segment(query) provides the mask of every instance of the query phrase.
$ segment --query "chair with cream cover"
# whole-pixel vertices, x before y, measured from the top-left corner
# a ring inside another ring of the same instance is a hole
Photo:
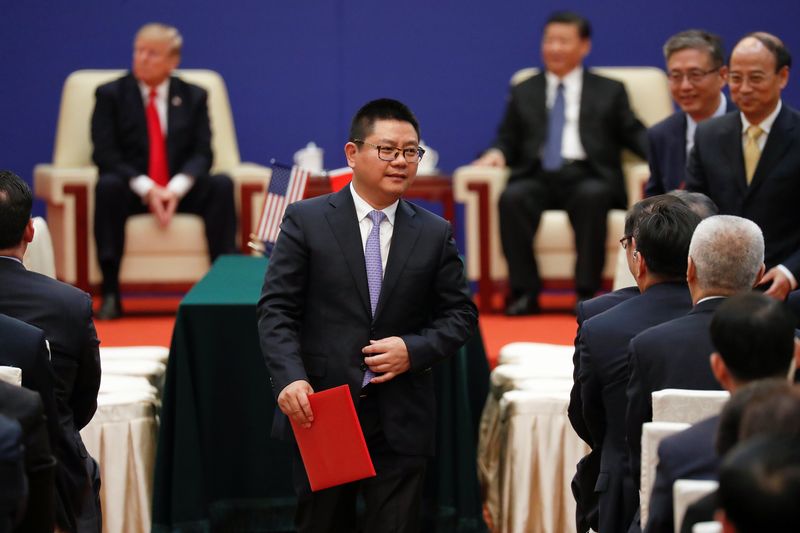
[[[34,170],[35,194],[46,201],[48,222],[54,238],[57,278],[87,290],[101,281],[93,234],[94,188],[97,178],[97,170],[91,159],[90,119],[94,108],[94,94],[97,87],[122,75],[123,70],[80,70],[69,75],[63,89],[52,163],[37,165]],[[120,281],[124,289],[134,287],[188,287],[208,271],[209,261],[202,219],[191,214],[177,214],[167,229],[161,229],[151,214],[130,216],[126,225],[126,248],[120,272]],[[214,159],[212,171],[228,174],[233,181],[241,226],[251,227],[257,214],[259,197],[249,194],[243,206],[239,200],[240,193],[247,185],[261,190],[268,181],[271,173],[267,167],[241,162],[225,81],[217,73],[209,70],[186,70],[176,71],[178,76],[207,90]],[[247,245],[247,237],[240,237],[243,245]],[[241,224],[245,218],[249,224]]]
[[[709,390],[664,389],[652,392],[653,421],[676,422],[693,424],[710,417],[719,414],[731,395],[727,391]]]
[[[33,239],[27,246],[23,259],[23,263],[27,270],[33,271],[54,278],[56,277],[55,262],[53,246],[52,240],[47,223],[42,217],[33,217],[34,235]]]
[[[642,531],[645,528],[649,511],[650,496],[655,479],[658,460],[658,447],[662,439],[691,427],[689,423],[677,422],[648,422],[643,425],[642,432],[641,470],[640,481],[640,512]]]
[[[718,482],[714,480],[704,480],[680,479],[673,484],[673,505],[674,529],[675,533],[679,533],[682,525],[683,519],[688,507],[705,496],[715,491],[718,486]]]
[[[507,266],[502,251],[499,235],[498,201],[511,173],[508,168],[481,167],[471,165],[458,168],[453,175],[453,189],[456,200],[464,204],[467,246],[467,272],[469,281],[478,281],[480,307],[489,310],[496,287],[503,285],[507,277]],[[540,275],[544,285],[571,283],[575,263],[574,237],[566,212],[561,210],[544,211],[538,231],[532,245],[535,251]],[[597,67],[591,71],[624,82],[633,109],[642,122],[648,127],[667,117],[673,110],[666,77],[662,70],[650,67]],[[624,154],[623,163],[629,206],[641,199],[643,187],[649,176],[647,164],[637,160],[630,154]],[[613,210],[609,213],[606,261],[602,278],[609,280],[613,279],[617,258],[618,240],[623,234],[625,211]],[[526,68],[512,75],[511,84],[515,85],[536,74],[537,68]]]

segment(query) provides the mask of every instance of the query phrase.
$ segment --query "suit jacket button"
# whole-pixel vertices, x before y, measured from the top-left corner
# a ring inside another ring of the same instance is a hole
[[[367,364],[365,363],[361,363],[360,368],[362,371],[366,371],[368,368]]]

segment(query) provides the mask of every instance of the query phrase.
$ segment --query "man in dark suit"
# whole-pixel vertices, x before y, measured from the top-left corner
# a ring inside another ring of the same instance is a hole
[[[797,280],[800,275],[800,212],[795,204],[800,192],[800,113],[781,102],[781,92],[788,80],[791,57],[781,41],[775,36],[759,32],[746,36],[735,46],[730,59],[729,80],[731,95],[741,112],[737,114],[730,114],[704,122],[698,126],[687,169],[687,189],[706,193],[719,207],[720,213],[741,216],[755,221],[764,232],[766,273],[762,280],[767,294],[783,300],[790,291],[797,288]]]
[[[25,270],[22,261],[27,245],[33,238],[33,224],[31,219],[32,195],[28,185],[11,171],[0,171],[0,289],[0,312],[37,327],[44,332],[49,342],[52,368],[56,378],[54,382],[56,402],[59,407],[59,423],[68,451],[58,451],[61,463],[58,472],[59,480],[67,489],[59,494],[67,494],[69,498],[59,499],[57,519],[60,527],[66,531],[101,531],[101,522],[99,499],[99,471],[95,462],[88,454],[78,433],[91,419],[96,409],[100,378],[99,343],[92,318],[91,300],[89,295],[73,287],[43,275]]]
[[[696,228],[690,244],[686,277],[694,306],[688,314],[648,329],[633,338],[629,346],[626,425],[633,479],[638,488],[640,472],[642,423],[652,421],[652,407],[651,396],[653,392],[669,388],[704,390],[718,390],[720,386],[710,369],[709,358],[713,350],[709,327],[714,312],[727,296],[751,290],[763,274],[764,243],[761,231],[754,222],[725,214],[704,219]]]
[[[722,387],[734,394],[748,383],[765,378],[787,378],[792,362],[800,360],[800,351],[795,342],[794,317],[784,304],[757,292],[746,292],[728,298],[718,308],[711,319],[710,332],[714,351],[710,361],[713,374]],[[656,477],[651,495],[648,519],[644,533],[667,533],[673,531],[673,501],[672,486],[677,479],[716,479],[719,461],[714,442],[719,428],[720,416],[715,416],[698,423],[679,433],[666,438],[659,444]]]
[[[612,208],[624,208],[628,205],[621,165],[621,149],[626,146],[640,156],[645,157],[645,130],[630,108],[625,88],[621,83],[585,71],[581,63],[591,48],[591,29],[588,21],[575,13],[555,13],[546,22],[542,42],[542,55],[545,71],[512,88],[508,105],[493,146],[473,164],[511,167],[511,178],[499,201],[500,228],[503,250],[508,263],[510,291],[506,312],[509,316],[538,313],[539,275],[531,245],[544,209],[566,209],[574,230],[577,255],[575,281],[579,301],[591,298],[600,287],[605,252],[607,212]]]
[[[574,387],[580,389],[579,395],[571,394],[572,399],[579,398],[580,405],[570,405],[570,412],[581,413],[594,454],[600,454],[600,469],[594,489],[599,495],[599,531],[608,532],[626,531],[638,506],[637,494],[630,476],[624,422],[626,405],[625,386],[627,382],[627,350],[629,341],[642,330],[686,313],[691,308],[691,300],[685,281],[685,262],[692,233],[700,218],[676,197],[661,195],[650,205],[631,236],[625,236],[623,241],[631,270],[642,294],[627,300],[584,322],[578,341],[579,358]],[[579,482],[585,487],[592,482],[585,479]]]
[[[670,37],[663,47],[671,95],[680,110],[650,128],[647,133],[648,143],[648,159],[651,175],[645,187],[645,196],[652,196],[683,188],[687,155],[694,144],[694,135],[698,123],[709,118],[720,116],[735,109],[722,92],[727,80],[727,69],[725,65],[721,39],[716,35],[700,30],[687,30]]]
[[[119,286],[119,270],[124,248],[124,227],[128,215],[150,211],[164,228],[168,225],[176,211],[196,214],[203,217],[212,262],[219,254],[234,253],[236,224],[232,181],[225,175],[208,175],[213,160],[206,91],[170,75],[180,62],[182,39],[176,28],[158,24],[148,24],[141,28],[135,38],[132,71],[121,78],[98,88],[92,122],[93,159],[99,171],[96,193],[94,227],[98,257],[103,277],[103,302],[97,316],[102,319],[117,318],[121,313]]]
[[[258,309],[261,344],[278,404],[272,436],[291,440],[287,416],[306,428],[315,420],[308,401],[308,394],[344,384],[349,386],[376,471],[377,477],[311,493],[300,458],[295,456],[295,487],[298,494],[297,531],[354,531],[356,492],[362,491],[366,505],[366,531],[418,531],[419,507],[426,460],[434,451],[434,400],[432,364],[455,353],[474,331],[477,318],[449,225],[442,219],[400,198],[414,179],[423,152],[419,147],[419,128],[415,117],[403,103],[383,98],[366,104],[354,116],[344,154],[354,172],[352,184],[340,192],[289,205],[268,268]]]
[[[22,430],[23,458],[24,472],[27,479],[27,502],[21,506],[25,511],[20,515],[13,531],[28,533],[52,533],[54,529],[55,508],[54,475],[56,468],[56,461],[51,452],[50,442],[45,414],[40,395],[36,392],[0,381],[0,415],[16,420]],[[12,486],[4,479],[0,486],[0,492],[11,490]]]

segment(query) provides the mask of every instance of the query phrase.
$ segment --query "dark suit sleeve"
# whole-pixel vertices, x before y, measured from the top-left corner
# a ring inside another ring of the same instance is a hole
[[[657,142],[655,135],[652,130],[648,130],[647,134],[648,150],[648,162],[650,173],[649,179],[645,186],[644,196],[649,197],[666,193],[663,184],[663,178],[660,167],[659,154],[656,148]]]
[[[497,136],[492,146],[503,152],[507,166],[515,166],[520,160],[522,141],[525,135],[523,122],[517,104],[517,98],[515,88],[512,88],[508,97],[508,101],[500,124],[498,128]]]
[[[647,160],[647,150],[646,129],[634,113],[630,105],[627,92],[622,84],[619,91],[615,95],[615,105],[614,107],[617,111],[616,125],[619,139],[621,144],[632,151],[641,158]]]
[[[47,419],[47,430],[50,436],[51,445],[55,440],[60,427],[56,399],[54,392],[54,382],[56,378],[50,363],[50,353],[47,347],[44,333],[39,330],[40,334],[33,348],[37,353],[32,371],[28,377],[23,376],[26,388],[39,392],[43,405],[44,413]]]
[[[100,173],[113,173],[128,179],[140,174],[135,167],[124,160],[120,136],[117,123],[120,104],[118,94],[114,90],[116,84],[100,86],[95,93],[96,102],[91,121],[91,134],[93,145],[93,161],[98,167]]]
[[[81,304],[83,308],[80,312],[82,327],[84,331],[83,337],[84,341],[82,355],[74,384],[72,395],[69,402],[73,412],[76,429],[80,430],[91,420],[97,408],[97,398],[100,384],[101,370],[99,351],[99,342],[92,318],[91,298],[84,293],[84,300]]]
[[[578,379],[580,372],[580,358],[579,341],[581,334],[580,325],[583,321],[581,316],[583,303],[579,303],[578,318],[578,331],[574,342],[575,348],[573,354],[573,386],[570,393],[570,400],[568,408],[568,417],[573,428],[580,438],[586,442],[590,447],[594,447],[590,434],[583,417],[583,404],[581,394],[581,385]]]
[[[692,192],[699,192],[708,195],[708,188],[705,173],[703,168],[702,155],[701,149],[698,143],[698,135],[701,125],[699,125],[695,137],[695,143],[690,152],[687,162],[686,177],[685,181],[686,185],[686,189]]]
[[[183,173],[196,178],[207,175],[211,167],[213,159],[211,145],[211,135],[206,91],[199,90],[200,93],[193,109],[193,116],[191,122],[193,126],[191,133],[193,136],[193,150],[177,173]]]
[[[590,324],[586,323],[579,341],[580,361],[580,369],[577,380],[580,386],[581,403],[583,418],[591,440],[596,446],[600,446],[604,440],[606,425],[602,394],[602,385],[599,374],[593,366],[594,362],[591,351],[591,333]]]
[[[459,257],[450,225],[448,222],[441,238],[442,242],[441,252],[435,264],[436,276],[434,285],[435,297],[435,304],[429,324],[418,333],[401,335],[409,354],[411,371],[425,370],[436,362],[457,352],[473,333],[477,324],[477,309],[470,297],[464,274],[464,266]]]
[[[264,355],[275,397],[289,384],[298,380],[309,381],[300,353],[300,326],[305,303],[305,290],[307,283],[309,254],[295,204],[287,207],[279,236],[271,256],[258,306],[259,319],[258,323],[261,348]]]
[[[637,338],[635,337],[629,345],[628,358],[629,379],[627,389],[627,405],[625,425],[627,442],[630,450],[631,475],[637,488],[640,484],[641,462],[641,446],[642,424],[652,420],[652,408],[649,387],[646,381],[646,377],[640,366]]]

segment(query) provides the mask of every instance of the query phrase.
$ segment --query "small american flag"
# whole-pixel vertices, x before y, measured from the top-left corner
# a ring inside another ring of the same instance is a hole
[[[280,229],[280,225],[287,206],[303,197],[310,171],[297,166],[290,167],[272,161],[272,174],[265,198],[264,204],[256,232],[252,237],[250,246],[259,252],[269,255],[277,239]]]

